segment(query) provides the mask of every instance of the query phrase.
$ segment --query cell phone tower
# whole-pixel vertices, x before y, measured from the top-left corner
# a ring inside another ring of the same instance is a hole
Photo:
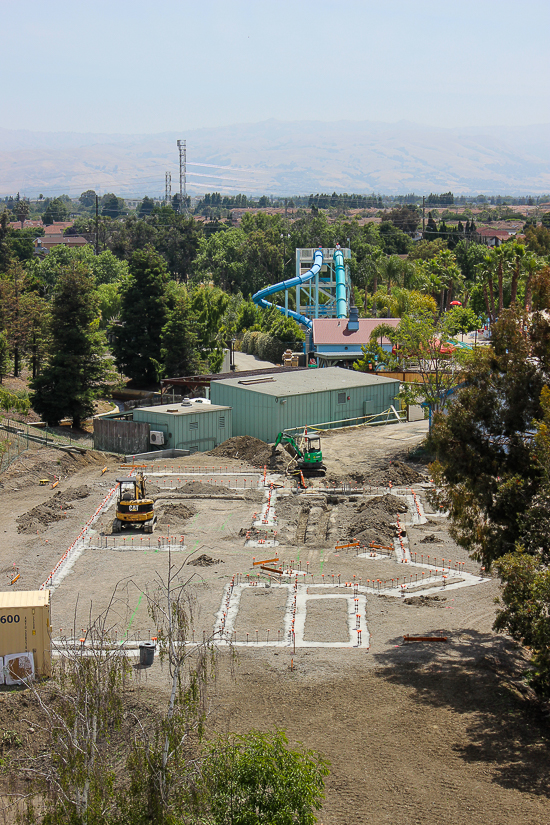
[[[186,179],[186,141],[178,140],[177,144],[179,151],[180,177],[180,212],[187,213],[187,202]]]
[[[171,195],[171,172],[167,171],[165,173],[165,205],[170,205],[172,196]]]

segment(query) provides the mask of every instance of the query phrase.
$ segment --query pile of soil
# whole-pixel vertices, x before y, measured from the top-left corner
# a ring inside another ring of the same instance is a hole
[[[87,497],[91,492],[87,486],[83,485],[81,487],[55,493],[48,501],[36,506],[26,513],[22,515],[17,519],[18,533],[35,533],[44,530],[54,523],[66,519],[66,510],[73,509],[73,505],[69,502]]]
[[[404,604],[419,607],[426,606],[441,607],[445,605],[440,604],[446,601],[446,597],[441,597],[437,595],[431,596],[414,596],[403,599]]]
[[[194,515],[195,515],[196,511],[193,507],[187,505],[181,502],[167,504],[163,509],[163,513],[162,517],[164,521],[170,522],[170,518],[176,521],[185,521]]]
[[[395,496],[391,494],[378,496],[362,501],[357,506],[357,512],[361,513],[365,511],[376,514],[381,512],[392,515],[407,512],[408,508],[402,497]]]
[[[187,563],[192,566],[203,567],[207,567],[223,563],[223,561],[219,559],[217,560],[204,554],[191,561]]]
[[[175,502],[162,506],[162,511],[159,516],[155,529],[158,533],[168,532],[168,530],[178,532],[183,529],[183,525],[196,513],[196,510],[182,502]]]
[[[148,485],[148,493],[155,494],[154,498],[162,498],[165,493],[177,493],[185,495],[205,495],[214,497],[216,494],[221,495],[233,494],[237,492],[224,485],[212,484],[200,481],[190,481],[179,487],[161,488],[155,484]]]
[[[284,472],[291,456],[285,450],[278,448],[273,452],[272,447],[259,439],[249,436],[240,436],[231,438],[221,444],[208,454],[212,456],[238,459],[249,464],[254,467],[261,468],[265,466],[273,472]]]
[[[342,524],[341,530],[346,530],[349,536],[359,540],[367,546],[371,541],[376,543],[391,547],[394,538],[397,534],[396,513],[403,513],[407,511],[407,507],[403,500],[393,495],[376,496],[366,501],[362,501],[354,510],[346,526]]]
[[[26,451],[2,474],[0,487],[7,489],[19,489],[28,485],[36,485],[41,478],[48,478],[52,481],[56,478],[64,478],[73,473],[88,467],[102,469],[106,464],[112,466],[116,458],[109,454],[88,450],[83,454],[77,451],[69,452],[44,447],[40,449]]]
[[[425,536],[425,537],[421,539],[419,543],[436,543],[441,544],[442,540],[436,537],[435,534],[429,534]]]
[[[410,486],[419,483],[423,483],[427,481],[427,477],[405,463],[398,460],[390,461],[388,467],[375,471],[364,480],[371,486],[388,486],[390,482],[394,485],[401,486]]]

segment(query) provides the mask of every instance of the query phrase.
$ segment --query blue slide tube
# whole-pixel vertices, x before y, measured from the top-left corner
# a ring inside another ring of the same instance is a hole
[[[322,249],[320,248],[314,252],[314,262],[312,266],[306,273],[264,288],[252,296],[252,300],[262,308],[269,308],[274,305],[265,299],[265,297],[286,290],[310,280],[316,276],[320,271],[323,261]],[[305,325],[308,329],[312,329],[312,320],[307,317],[289,309],[287,314],[299,323]],[[275,305],[284,315],[287,312],[284,307]]]
[[[335,266],[336,296],[336,314],[337,318],[347,318],[347,299],[345,274],[344,259],[342,250],[338,248],[335,250],[333,258]]]

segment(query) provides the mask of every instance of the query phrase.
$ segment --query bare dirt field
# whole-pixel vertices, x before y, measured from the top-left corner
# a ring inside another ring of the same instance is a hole
[[[152,537],[129,531],[120,536],[111,535],[112,507],[99,514],[78,550],[52,579],[52,620],[54,637],[80,635],[117,590],[111,611],[113,636],[132,643],[155,635],[144,595],[166,572],[170,547],[172,562],[180,564],[195,602],[194,638],[219,632],[217,679],[211,686],[209,732],[283,728],[291,740],[318,750],[332,763],[320,822],[330,825],[377,823],[444,825],[461,821],[483,825],[550,824],[548,719],[519,679],[527,658],[511,641],[492,632],[499,583],[482,572],[450,538],[446,518],[429,505],[427,468],[408,462],[409,454],[425,436],[425,422],[336,432],[321,438],[328,479],[315,479],[308,490],[296,493],[296,482],[275,475],[270,509],[262,470],[252,468],[253,454],[244,459],[202,454],[148,464],[145,470],[160,520]],[[38,589],[121,476],[130,472],[111,456],[36,450],[14,463],[0,479],[3,506],[0,521],[0,589]],[[156,661],[150,669],[140,672],[140,690],[161,702],[168,691],[167,671]],[[273,585],[252,561],[276,557],[295,572],[292,577],[273,577]],[[403,635],[447,637],[445,643],[404,642]],[[11,697],[0,693],[0,724]],[[14,566],[22,576],[10,586]]]

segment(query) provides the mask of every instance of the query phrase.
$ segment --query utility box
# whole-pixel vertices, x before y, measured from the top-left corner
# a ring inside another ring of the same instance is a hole
[[[407,405],[407,421],[412,422],[424,420],[425,415],[424,412],[424,408],[420,405]]]
[[[18,669],[24,666],[25,658],[33,664],[35,674],[42,677],[51,676],[51,630],[50,591],[46,589],[38,591],[24,591],[0,592],[0,657],[4,657],[4,673],[7,683],[10,674],[5,672],[9,661],[14,660],[12,677],[17,675]],[[19,654],[21,665],[14,659],[13,654]]]

